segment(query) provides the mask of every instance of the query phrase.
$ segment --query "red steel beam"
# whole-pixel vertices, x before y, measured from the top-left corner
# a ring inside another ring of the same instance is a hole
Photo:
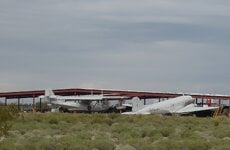
[[[96,94],[111,94],[125,96],[131,97],[135,97],[136,96],[141,98],[141,99],[160,98],[172,98],[177,97],[182,95],[184,94],[168,93],[150,92],[146,92],[128,91],[112,90],[108,90],[88,89],[55,89],[57,90],[53,90],[55,94],[60,95],[77,95]],[[45,91],[43,90],[38,90],[36,91],[26,91],[12,92],[8,92],[0,93],[0,97],[4,97],[8,99],[25,98],[30,98],[37,97],[41,95],[44,95]],[[213,99],[230,100],[230,96],[212,95],[198,95],[192,94],[191,96],[195,98],[202,99]]]

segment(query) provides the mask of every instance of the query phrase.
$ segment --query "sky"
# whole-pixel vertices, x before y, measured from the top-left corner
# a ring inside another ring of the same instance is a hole
[[[0,92],[12,91],[66,88],[88,88],[128,90],[168,92],[204,93],[225,94],[230,94],[230,58],[230,0],[195,0],[191,1],[179,0],[60,0],[0,0]]]

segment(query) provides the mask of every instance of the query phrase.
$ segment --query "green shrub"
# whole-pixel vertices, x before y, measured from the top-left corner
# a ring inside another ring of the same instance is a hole
[[[181,133],[181,138],[187,138],[191,136],[192,135],[192,131],[188,130],[183,130]]]
[[[11,105],[7,106],[1,106],[0,109],[0,136],[4,135],[8,135],[8,131],[10,130],[11,126],[11,121],[15,119],[20,115],[18,115],[19,111],[18,108],[14,105]]]
[[[156,137],[154,136],[159,135],[159,132],[156,130],[154,126],[145,126],[147,127],[143,127],[141,130],[141,137]]]
[[[160,133],[161,133],[163,137],[169,137],[169,135],[173,133],[173,130],[172,129],[168,127],[169,128],[162,128],[160,129]]]
[[[214,120],[214,126],[217,126],[215,127],[219,126],[220,122],[219,120]]]
[[[213,132],[214,136],[217,138],[221,139],[226,137],[230,137],[230,127],[228,128],[223,128],[215,129]]]
[[[106,139],[98,139],[100,140],[95,139],[97,140],[92,140],[90,146],[91,149],[106,150],[111,150],[115,149],[115,148],[114,144],[110,141]]]
[[[59,122],[60,121],[56,118],[51,118],[49,121],[50,124],[58,124]]]
[[[151,141],[144,138],[133,138],[127,141],[127,143],[133,147],[138,150],[152,150],[153,148],[152,142]]]
[[[0,144],[0,150],[16,150],[16,148],[12,145],[14,144],[13,141],[1,141]]]
[[[91,124],[100,124],[104,123],[104,116],[97,114],[92,114],[91,119],[90,117],[91,121],[90,119]]]
[[[121,115],[116,113],[115,113],[112,113],[108,114],[108,117],[113,120],[119,117]]]
[[[201,139],[187,139],[189,140],[185,140],[184,145],[185,148],[191,150],[196,150],[200,149],[207,150],[211,148],[211,143],[206,141],[207,140]]]
[[[209,118],[175,117],[176,116],[164,117],[151,115],[147,116],[125,116],[117,114],[78,114],[74,113],[70,114],[66,113],[23,113],[24,119],[21,117],[16,117],[10,121],[8,123],[10,130],[9,135],[4,137],[0,137],[0,149],[20,150],[29,149],[37,150],[38,149],[49,149],[72,150],[77,149],[84,150],[93,149],[98,150],[109,149],[138,149],[143,150],[154,149],[158,149],[162,150],[167,149],[173,150],[182,149],[186,150],[191,149],[229,149],[230,125],[230,119],[224,118],[224,120],[219,120],[219,125],[215,127],[215,119]]]

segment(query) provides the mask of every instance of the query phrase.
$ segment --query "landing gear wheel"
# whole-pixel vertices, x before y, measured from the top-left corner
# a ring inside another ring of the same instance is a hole
[[[58,111],[63,113],[64,111],[63,107],[61,107],[58,109],[60,110]]]
[[[89,104],[88,108],[87,108],[89,113],[91,113],[91,109],[92,109],[90,105]]]
[[[222,114],[227,116],[229,112],[229,109],[228,108],[224,108],[222,112]]]

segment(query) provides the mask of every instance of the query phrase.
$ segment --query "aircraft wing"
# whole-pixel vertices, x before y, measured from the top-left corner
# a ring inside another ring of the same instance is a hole
[[[102,98],[98,97],[85,97],[81,96],[83,97],[80,96],[78,97],[63,97],[60,99],[65,99],[67,101],[77,101],[75,100],[84,101],[95,101],[102,100]]]
[[[197,106],[193,104],[191,104],[187,106],[174,112],[174,113],[183,114],[195,112],[209,110],[213,110],[218,109],[218,107],[214,107],[202,106]]]
[[[61,99],[65,99],[65,101],[77,101],[75,100],[84,101],[94,101],[109,100],[119,100],[126,99],[129,97],[119,96],[112,96],[96,95],[87,95],[85,96],[69,96],[61,97]]]
[[[125,112],[120,114],[129,115],[150,115],[152,113],[148,112]]]
[[[122,106],[127,107],[132,107],[134,105],[130,104],[126,103],[127,104],[122,104]]]

